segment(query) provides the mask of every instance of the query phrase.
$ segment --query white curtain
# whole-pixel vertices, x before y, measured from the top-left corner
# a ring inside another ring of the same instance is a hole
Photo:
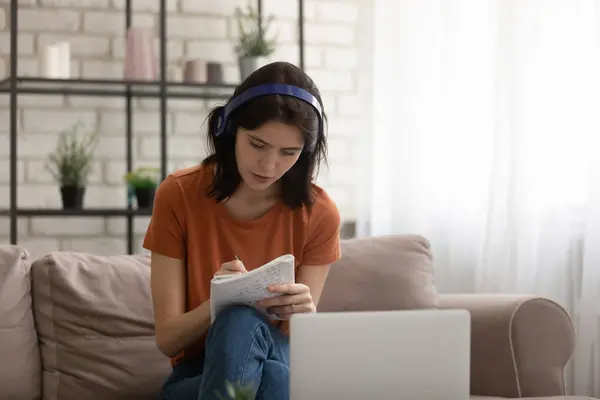
[[[577,349],[568,376],[572,394],[600,396],[600,152],[600,0],[376,0],[375,17],[373,113],[373,145],[369,207],[359,223],[359,234],[420,233],[432,241],[440,291],[445,292],[481,292],[530,293],[549,297],[564,306],[574,319],[577,333]]]

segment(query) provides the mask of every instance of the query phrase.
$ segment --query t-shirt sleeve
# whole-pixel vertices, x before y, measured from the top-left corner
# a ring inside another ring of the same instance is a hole
[[[333,263],[341,258],[340,239],[340,229],[341,219],[339,211],[334,201],[323,191],[313,205],[309,221],[308,228],[307,242],[304,249],[302,265],[323,265]]]
[[[173,176],[169,175],[159,186],[156,191],[152,214],[143,243],[144,248],[162,255],[183,260],[186,256],[185,235],[185,225],[182,188]]]

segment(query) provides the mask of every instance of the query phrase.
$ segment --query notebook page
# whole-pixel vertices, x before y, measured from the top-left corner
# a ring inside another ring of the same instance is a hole
[[[273,284],[292,283],[295,281],[294,266],[294,259],[293,255],[284,255],[254,270],[247,273],[234,275],[228,278],[215,278],[211,283],[211,319],[213,322],[219,312],[228,307],[234,305],[246,305],[256,308],[270,318],[275,318],[274,316],[268,315],[263,309],[256,307],[255,303],[260,300],[278,295],[268,292],[267,287]]]

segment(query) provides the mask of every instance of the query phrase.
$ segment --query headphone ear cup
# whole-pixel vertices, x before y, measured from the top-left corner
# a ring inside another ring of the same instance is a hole
[[[231,129],[231,123],[228,119],[227,121],[225,121],[223,128],[223,133],[224,135],[233,136],[233,133]]]
[[[212,125],[211,128],[215,135],[216,136],[220,136],[224,133],[225,129],[226,121],[224,121],[224,107],[218,107],[214,112]]]

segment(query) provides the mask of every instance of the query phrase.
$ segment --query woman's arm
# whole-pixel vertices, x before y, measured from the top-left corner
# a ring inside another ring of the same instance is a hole
[[[336,205],[323,190],[313,206],[311,217],[308,227],[308,238],[303,250],[302,263],[298,268],[295,283],[290,284],[276,285],[268,289],[273,293],[282,295],[257,302],[258,306],[266,308],[270,313],[278,315],[281,319],[289,319],[293,313],[308,313],[316,311],[331,264],[341,258],[340,239],[340,215]]]
[[[156,344],[160,351],[168,357],[173,357],[189,346],[193,344],[207,332],[210,326],[210,305],[208,300],[198,307],[185,313],[186,297],[186,283],[185,266],[184,261],[151,252],[151,287],[154,311]]]
[[[307,286],[309,290],[310,296],[316,308],[318,305],[322,292],[326,278],[330,269],[330,264],[325,265],[307,265],[299,267],[297,272],[296,282]]]

